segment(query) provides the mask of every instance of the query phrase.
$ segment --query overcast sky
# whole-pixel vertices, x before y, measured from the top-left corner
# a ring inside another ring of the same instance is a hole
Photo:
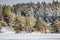
[[[0,4],[5,4],[10,5],[18,3],[26,3],[31,1],[29,0],[0,0]],[[46,3],[51,2],[53,1],[51,0],[31,0],[32,2],[37,3],[39,1],[40,2],[45,1]],[[58,1],[60,2],[59,0]]]

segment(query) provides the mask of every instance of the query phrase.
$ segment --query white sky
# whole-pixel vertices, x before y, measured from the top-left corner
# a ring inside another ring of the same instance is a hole
[[[5,4],[10,5],[18,3],[27,3],[31,1],[29,0],[0,0],[0,4]],[[32,2],[37,3],[39,1],[40,2],[45,1],[46,3],[51,2],[53,1],[51,0],[31,0]],[[59,1],[60,3],[60,0],[58,0]]]

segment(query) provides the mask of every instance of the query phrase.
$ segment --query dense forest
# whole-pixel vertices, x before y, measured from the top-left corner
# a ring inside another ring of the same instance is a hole
[[[29,33],[34,32],[38,31],[36,32],[46,33],[60,33],[60,2],[56,1],[51,2],[53,3],[40,2],[42,3],[37,2],[36,4],[32,2],[30,3],[23,3],[13,4],[12,6],[8,5],[4,5],[0,4],[0,29],[3,27],[9,27],[12,32],[15,31],[17,33],[24,31]],[[1,33],[1,29],[0,31]]]

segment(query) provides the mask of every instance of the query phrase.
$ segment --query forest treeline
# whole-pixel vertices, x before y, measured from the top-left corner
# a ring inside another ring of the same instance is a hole
[[[8,5],[4,5],[0,4],[0,28],[3,27],[7,27],[11,28],[12,31],[19,32],[23,31],[28,32],[35,32],[35,31],[43,33],[59,33],[60,31],[59,27],[60,29],[60,2],[56,1],[51,2],[53,3],[48,3],[48,4],[45,2],[40,2],[42,3],[37,2],[36,4],[32,2],[30,3],[23,3],[19,4],[21,3],[15,4],[11,5],[13,6]]]

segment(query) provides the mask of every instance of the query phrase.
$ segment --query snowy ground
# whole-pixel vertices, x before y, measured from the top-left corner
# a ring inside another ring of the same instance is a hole
[[[60,34],[42,34],[36,33],[32,33],[28,34],[30,33],[22,34],[17,34],[11,33],[13,34],[9,33],[11,34],[5,33],[1,34],[0,35],[0,40],[15,40],[13,39],[18,40],[18,39],[23,40],[60,40]]]
[[[39,32],[26,33],[26,32],[19,33],[11,32],[8,27],[2,27],[1,31],[4,33],[0,33],[0,40],[60,40],[60,34],[43,34]]]

